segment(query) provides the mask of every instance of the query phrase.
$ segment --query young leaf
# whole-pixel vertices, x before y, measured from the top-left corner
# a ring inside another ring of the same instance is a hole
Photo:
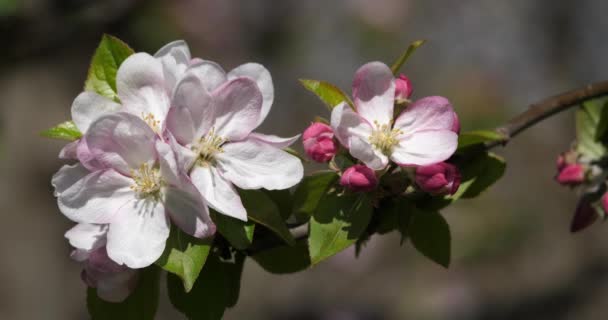
[[[276,204],[279,209],[281,216],[283,220],[287,220],[291,216],[293,204],[293,197],[289,189],[279,190],[268,190],[264,189],[263,192]]]
[[[451,239],[449,226],[443,217],[438,212],[426,212],[415,210],[409,224],[409,236],[415,248],[421,253],[437,263],[447,268],[450,264],[451,252]]]
[[[348,96],[336,86],[330,83],[324,81],[304,79],[299,79],[300,83],[308,90],[318,96],[326,105],[330,111],[339,104],[344,101],[354,108],[354,106],[352,102]]]
[[[245,250],[252,244],[255,227],[255,225],[253,221],[244,222],[235,218],[219,213],[214,210],[210,210],[210,215],[217,228],[217,231],[235,248],[239,250]]]
[[[392,64],[391,70],[393,73],[393,75],[397,76],[401,68],[413,53],[421,46],[427,41],[425,40],[419,40],[412,42],[408,47],[406,51],[397,59],[393,65]]]
[[[304,239],[297,242],[295,246],[282,246],[260,252],[252,256],[252,257],[262,268],[271,273],[282,274],[295,273],[306,269],[311,265],[311,261],[307,243]]]
[[[302,181],[298,185],[295,191],[293,199],[293,210],[294,214],[301,214],[312,215],[316,209],[321,199],[327,191],[338,179],[338,175],[332,171],[321,171],[313,174],[313,175],[304,177]]]
[[[165,270],[178,276],[182,279],[184,290],[187,292],[191,290],[206,261],[212,246],[213,238],[205,239],[198,239],[183,232],[178,228],[173,226],[163,254],[156,263],[159,266]]]
[[[504,141],[508,138],[506,136],[495,131],[485,130],[477,130],[475,131],[471,131],[460,134],[458,138],[458,150],[468,147],[472,145],[479,144],[487,142]]]
[[[235,305],[238,299],[240,288],[240,282],[245,256],[237,253],[231,262],[222,260],[215,254],[211,254],[201,273],[201,275],[191,291],[187,293],[182,290],[179,278],[171,274],[167,275],[167,283],[169,299],[175,308],[187,316],[188,319],[195,320],[221,320],[226,309]]]
[[[336,254],[356,242],[366,229],[371,219],[373,208],[368,198],[363,194],[355,194],[339,196],[335,194],[327,194],[322,200],[310,221],[309,249],[312,265],[316,264],[323,260]]]
[[[247,210],[248,217],[255,222],[262,225],[275,233],[289,245],[295,245],[295,241],[284,221],[276,204],[263,191],[257,190],[240,190],[240,194],[243,204]]]
[[[40,133],[43,136],[49,138],[66,140],[71,141],[77,140],[77,139],[81,138],[82,134],[76,126],[73,121],[66,121],[54,127]]]
[[[599,159],[605,155],[607,151],[605,146],[601,142],[601,136],[597,133],[600,129],[600,123],[602,116],[603,103],[598,99],[585,101],[581,107],[576,110],[576,137],[577,139],[576,150],[583,155],[595,160]]]
[[[134,320],[153,320],[158,306],[160,269],[154,265],[140,270],[137,287],[134,291],[125,301],[118,303],[112,303],[104,301],[97,296],[95,288],[87,288],[87,306],[91,320],[113,320],[117,319]]]
[[[116,86],[116,75],[119,67],[125,59],[134,53],[134,52],[127,44],[115,37],[108,35],[104,35],[93,56],[85,83],[85,90],[95,92],[103,96],[113,100],[118,101]]]
[[[462,181],[457,192],[453,196],[449,197],[454,200],[461,198],[472,198],[476,197],[502,177],[506,168],[506,163],[501,157],[489,152],[483,152],[461,163],[456,164],[461,171]]]

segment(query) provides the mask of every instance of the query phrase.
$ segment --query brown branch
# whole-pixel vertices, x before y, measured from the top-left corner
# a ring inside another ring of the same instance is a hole
[[[501,145],[505,145],[514,137],[528,128],[543,120],[569,108],[577,105],[584,101],[604,95],[608,95],[608,81],[603,81],[590,84],[585,87],[573,90],[554,96],[545,99],[537,103],[530,105],[526,111],[513,118],[503,125],[496,128],[495,131],[505,136],[505,140],[491,142],[486,144],[486,148],[489,149]],[[281,246],[283,242],[277,242],[273,237],[256,242],[248,251],[250,255]],[[292,234],[296,240],[302,240],[308,238],[308,223],[291,229]]]

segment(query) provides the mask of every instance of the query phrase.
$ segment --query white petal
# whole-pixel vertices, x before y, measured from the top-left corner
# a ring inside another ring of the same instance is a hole
[[[185,41],[181,40],[177,40],[170,43],[161,48],[154,56],[156,58],[162,63],[166,88],[168,93],[172,92],[176,84],[183,75],[189,64],[191,59],[190,51]]]
[[[217,155],[218,166],[223,176],[242,189],[255,189],[264,188],[270,190],[285,189],[291,187],[296,184],[302,179],[303,173],[303,167],[301,161],[296,157],[284,151],[269,145],[253,139],[247,139],[240,142],[228,143],[223,146],[224,152]]]
[[[71,110],[72,119],[77,127],[82,133],[86,133],[91,123],[100,117],[106,114],[115,112],[119,110],[121,106],[115,102],[94,92],[82,92],[77,96],[72,105]]]
[[[130,187],[134,181],[122,175],[111,169],[101,171],[97,171],[89,174],[75,183],[70,187],[59,194],[58,201],[58,205],[61,212],[70,219],[76,222],[103,224],[113,222],[118,210],[136,196]]]
[[[100,163],[106,167],[113,168],[126,175],[130,175],[130,170],[138,168],[143,163],[154,163],[156,159],[155,141],[157,137],[155,133],[144,121],[133,115],[123,112],[119,112],[102,117],[95,121],[91,126],[85,137],[89,149],[92,154]]]
[[[165,118],[170,106],[169,93],[166,88],[162,62],[145,53],[137,53],[130,56],[123,62],[118,71],[116,79],[118,95],[125,111],[129,112],[140,117],[146,116],[151,113],[157,121],[164,122]]]
[[[342,102],[332,110],[331,117],[331,125],[337,138],[345,147],[350,148],[350,141],[352,137],[357,137],[366,141],[371,134],[373,129],[373,127],[368,122],[352,110],[346,103]]]
[[[168,218],[165,213],[165,208],[160,202],[149,199],[132,200],[122,207],[119,213],[120,218],[110,224],[107,236],[107,244],[106,248],[109,257],[118,264],[123,264],[131,268],[142,268],[150,265],[156,261],[161,255],[164,250],[166,241],[169,235],[170,225]]]
[[[198,155],[189,148],[184,146],[180,145],[176,140],[170,133],[166,132],[164,136],[165,139],[169,144],[175,155],[176,160],[177,164],[177,168],[179,172],[188,172],[196,160]]]
[[[426,97],[418,100],[402,112],[395,121],[394,128],[402,131],[407,134],[411,134],[417,131],[444,130],[452,130],[455,121],[458,121],[457,116],[448,100],[442,97],[435,96],[433,97]]]
[[[169,186],[164,189],[164,201],[167,212],[174,223],[183,231],[195,237],[204,238],[213,235],[215,231],[215,226],[210,218],[208,209],[199,192],[191,182],[187,181],[187,177],[182,177],[183,181],[179,188],[174,186]]]
[[[99,248],[104,245],[105,245],[106,241],[107,225],[79,223],[66,232],[64,236],[68,239],[71,246],[78,249],[89,251]]]
[[[216,134],[229,140],[240,140],[246,137],[256,128],[260,115],[262,103],[262,95],[254,81],[248,78],[241,77],[231,80],[220,87],[213,92],[214,127]]]
[[[187,44],[184,40],[177,40],[169,43],[164,46],[155,53],[154,57],[158,58],[163,57],[169,55],[174,56],[177,61],[185,63],[189,63],[191,58],[191,54],[189,48]]]
[[[450,130],[443,130],[439,131],[419,131],[411,135],[401,138],[399,144],[395,147],[391,156],[391,160],[401,165],[428,165],[440,162],[448,159],[456,150],[458,142],[458,135]]]
[[[353,95],[354,101],[358,114],[371,123],[377,122],[380,125],[390,125],[393,116],[395,88],[394,77],[390,69],[384,63],[378,62],[370,62],[359,68],[355,75],[353,82]]]
[[[228,80],[225,71],[216,63],[211,61],[201,60],[191,65],[186,72],[190,75],[193,75],[199,78],[208,92],[212,92]]]
[[[76,160],[77,158],[77,151],[78,145],[80,140],[75,140],[65,145],[61,150],[58,157],[61,159],[68,160]]]
[[[221,175],[215,167],[195,167],[191,173],[191,178],[193,183],[200,192],[206,201],[212,208],[221,213],[247,222],[247,213],[234,186]]]
[[[249,77],[255,81],[262,94],[263,99],[260,118],[258,120],[258,126],[263,122],[270,110],[274,100],[274,88],[270,72],[263,66],[257,63],[246,63],[232,70],[228,74],[228,81],[240,77]]]
[[[76,155],[81,164],[90,171],[94,171],[106,169],[108,167],[99,161],[93,154],[90,150],[87,143],[86,135],[79,140],[76,151]]]
[[[258,133],[253,132],[247,138],[257,140],[272,146],[276,148],[283,149],[291,145],[300,138],[300,134],[292,137],[286,138],[281,137],[274,135],[270,135]]]
[[[362,161],[365,165],[374,170],[381,170],[385,168],[388,163],[388,158],[383,154],[377,150],[371,145],[366,141],[362,139],[354,136],[351,140],[350,149],[350,154],[354,157]]]
[[[78,163],[73,165],[66,165],[62,166],[58,172],[53,175],[51,182],[52,186],[55,188],[54,195],[57,196],[61,195],[63,192],[71,187],[80,180],[86,176],[90,173],[85,167]]]
[[[181,144],[189,144],[201,137],[208,131],[212,124],[213,118],[213,110],[211,104],[211,97],[203,85],[200,79],[192,74],[189,74],[181,79],[176,88],[174,94],[172,101],[172,106],[167,117],[166,123],[166,127]]]

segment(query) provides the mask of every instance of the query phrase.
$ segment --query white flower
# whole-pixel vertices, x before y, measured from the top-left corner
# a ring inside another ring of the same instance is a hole
[[[251,133],[264,119],[270,110],[274,96],[274,90],[269,72],[262,65],[251,63],[245,64],[226,74],[217,64],[207,61],[200,61],[191,66],[176,87],[172,106],[167,117],[168,138],[178,155],[178,161],[183,169],[189,172],[193,182],[211,207],[224,214],[243,220],[247,220],[247,214],[235,187],[246,189],[286,189],[299,182],[303,174],[303,168],[299,159],[281,149],[295,141],[298,137],[287,138]]]
[[[387,166],[389,159],[400,165],[428,165],[446,160],[453,154],[457,146],[458,135],[453,130],[458,119],[447,99],[440,97],[429,97],[418,100],[408,107],[393,121],[395,90],[394,78],[390,69],[382,62],[371,62],[361,67],[356,73],[353,83],[353,95],[356,113],[344,102],[334,108],[331,117],[331,124],[338,139],[349,150],[351,155],[360,160],[373,170],[381,170]]]
[[[216,230],[209,217],[207,208],[200,195],[187,176],[178,172],[174,153],[143,120],[129,113],[118,112],[101,117],[92,123],[85,136],[91,155],[104,169],[90,172],[81,165],[65,166],[52,178],[61,212],[76,223],[108,224],[106,251],[109,257],[118,264],[124,264],[132,268],[141,268],[149,265],[158,259],[164,250],[170,227],[169,218],[184,231],[196,237],[206,237]]]

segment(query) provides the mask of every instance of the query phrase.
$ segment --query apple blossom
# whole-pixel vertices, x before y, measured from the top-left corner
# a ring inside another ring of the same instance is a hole
[[[298,137],[284,138],[256,133],[252,133],[268,114],[274,97],[271,77],[267,70],[259,64],[249,63],[241,66],[226,74],[217,64],[207,61],[200,61],[190,67],[176,87],[172,106],[167,117],[167,139],[171,142],[178,156],[178,162],[183,171],[189,172],[192,181],[209,205],[219,212],[243,220],[247,220],[247,214],[235,187],[246,189],[286,189],[299,182],[303,174],[303,169],[300,159],[280,149],[292,144]]]
[[[108,227],[107,225],[99,225],[80,223],[75,226],[65,233],[65,237],[69,240],[70,244],[74,249],[71,254],[72,259],[83,264],[83,270],[81,276],[83,281],[89,286],[97,289],[97,295],[102,299],[111,302],[120,302],[124,300],[132,293],[136,286],[138,278],[137,270],[131,269],[125,266],[119,265],[108,257],[105,246]]]
[[[202,198],[187,176],[179,172],[175,155],[169,145],[163,142],[147,123],[132,114],[120,112],[103,116],[94,121],[84,137],[93,158],[104,168],[90,172],[82,165],[64,166],[52,179],[61,212],[76,223],[108,224],[106,251],[109,257],[118,264],[124,264],[131,268],[140,268],[150,265],[162,254],[170,229],[169,218],[184,231],[196,237],[206,237],[216,230],[209,217],[207,208]]]
[[[333,158],[338,150],[337,144],[335,140],[333,131],[331,127],[322,123],[313,123],[304,131],[302,137],[304,149],[308,156],[315,161],[320,162],[327,162]]]
[[[395,81],[390,69],[382,62],[370,62],[357,70],[353,84],[353,95],[356,112],[343,102],[334,108],[331,117],[331,124],[338,139],[349,150],[350,154],[375,170],[382,170],[388,165],[389,159],[399,165],[427,165],[447,160],[457,148],[458,136],[453,130],[456,117],[451,105],[446,98],[436,96],[419,99],[408,107],[393,121],[393,113],[395,101]]]
[[[350,167],[344,171],[341,177],[340,182],[341,185],[355,192],[365,192],[372,191],[378,184],[378,180],[376,176],[374,171],[366,166],[358,164]]]

